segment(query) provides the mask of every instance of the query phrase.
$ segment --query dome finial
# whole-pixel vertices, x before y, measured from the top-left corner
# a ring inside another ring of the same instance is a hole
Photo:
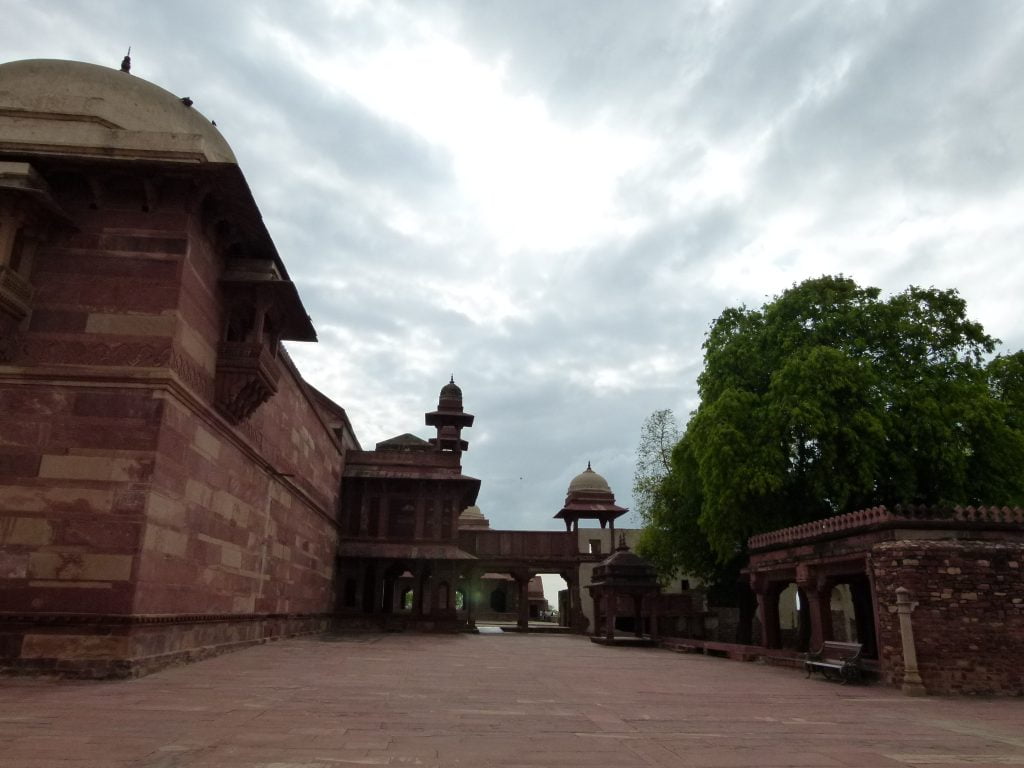
[[[454,375],[452,372],[450,379],[450,383],[453,384],[454,384]]]
[[[589,459],[588,461],[587,470],[590,471],[592,471],[591,465],[591,461]]]
[[[122,60],[121,64],[120,71],[126,73],[130,73],[131,65],[131,61],[130,57],[131,47],[129,46],[126,54]]]

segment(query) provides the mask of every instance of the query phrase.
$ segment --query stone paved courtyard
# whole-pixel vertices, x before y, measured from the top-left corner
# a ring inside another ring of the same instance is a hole
[[[591,768],[649,766],[725,768],[736,766],[1024,766],[1024,699],[911,699],[879,686],[849,687],[808,679],[794,670],[651,650],[606,648],[575,636],[509,635],[469,636],[376,635],[294,640],[260,646],[127,682],[76,682],[14,678],[0,679],[0,765],[5,768],[198,767],[326,768],[352,765],[489,766],[587,766]]]

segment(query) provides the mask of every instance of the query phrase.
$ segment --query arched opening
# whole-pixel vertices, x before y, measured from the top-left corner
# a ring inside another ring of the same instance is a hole
[[[466,606],[465,601],[465,591],[461,588],[456,588],[455,593],[455,608],[458,612],[464,610]]]
[[[778,596],[779,641],[782,648],[800,651],[808,651],[810,636],[810,622],[809,605],[806,595],[800,590],[796,584],[791,582],[782,589]]]
[[[406,611],[411,611],[414,603],[414,591],[412,587],[407,587],[401,592],[400,605],[401,610]]]
[[[363,575],[363,597],[362,604],[364,613],[374,613],[374,604],[376,580],[376,570],[373,565],[368,565],[364,567]]]
[[[830,594],[830,608],[833,640],[845,642],[860,642],[858,635],[855,614],[850,586],[846,583],[839,583],[832,587]]]
[[[490,595],[489,605],[492,611],[499,613],[503,613],[506,611],[507,601],[506,591],[500,587],[493,590]]]
[[[343,607],[352,608],[356,607],[357,591],[357,582],[355,578],[350,577],[345,580],[343,588]]]
[[[846,577],[834,586],[831,593],[830,607],[834,639],[860,643],[863,648],[862,653],[865,658],[877,658],[877,642],[870,582],[865,574],[859,574]]]

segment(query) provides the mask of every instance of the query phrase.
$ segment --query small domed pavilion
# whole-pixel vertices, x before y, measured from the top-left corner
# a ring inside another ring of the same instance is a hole
[[[564,505],[555,517],[564,520],[568,532],[578,532],[580,519],[598,520],[602,529],[609,527],[614,542],[614,520],[626,513],[628,509],[615,504],[615,497],[604,477],[594,471],[589,461],[587,468],[570,481]]]
[[[655,568],[630,550],[626,544],[624,535],[620,535],[619,543],[615,551],[594,570],[591,584],[587,587],[595,602],[595,624],[593,642],[616,642],[615,627],[620,598],[632,598],[635,639],[628,639],[627,644],[634,645],[638,644],[651,645],[656,643],[658,634],[655,598],[660,592]],[[649,598],[650,616],[650,639],[643,639],[643,600]],[[602,638],[600,617],[603,613],[605,628]]]

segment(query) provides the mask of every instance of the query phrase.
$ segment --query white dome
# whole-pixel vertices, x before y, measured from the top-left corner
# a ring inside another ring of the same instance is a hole
[[[139,77],[114,69],[87,63],[61,60],[35,59],[0,64],[0,149],[47,154],[78,154],[237,164],[235,156],[224,138],[208,119],[177,96]]]
[[[571,480],[568,489],[569,494],[576,492],[598,492],[611,493],[611,489],[604,477],[593,471],[588,463],[588,468]]]

